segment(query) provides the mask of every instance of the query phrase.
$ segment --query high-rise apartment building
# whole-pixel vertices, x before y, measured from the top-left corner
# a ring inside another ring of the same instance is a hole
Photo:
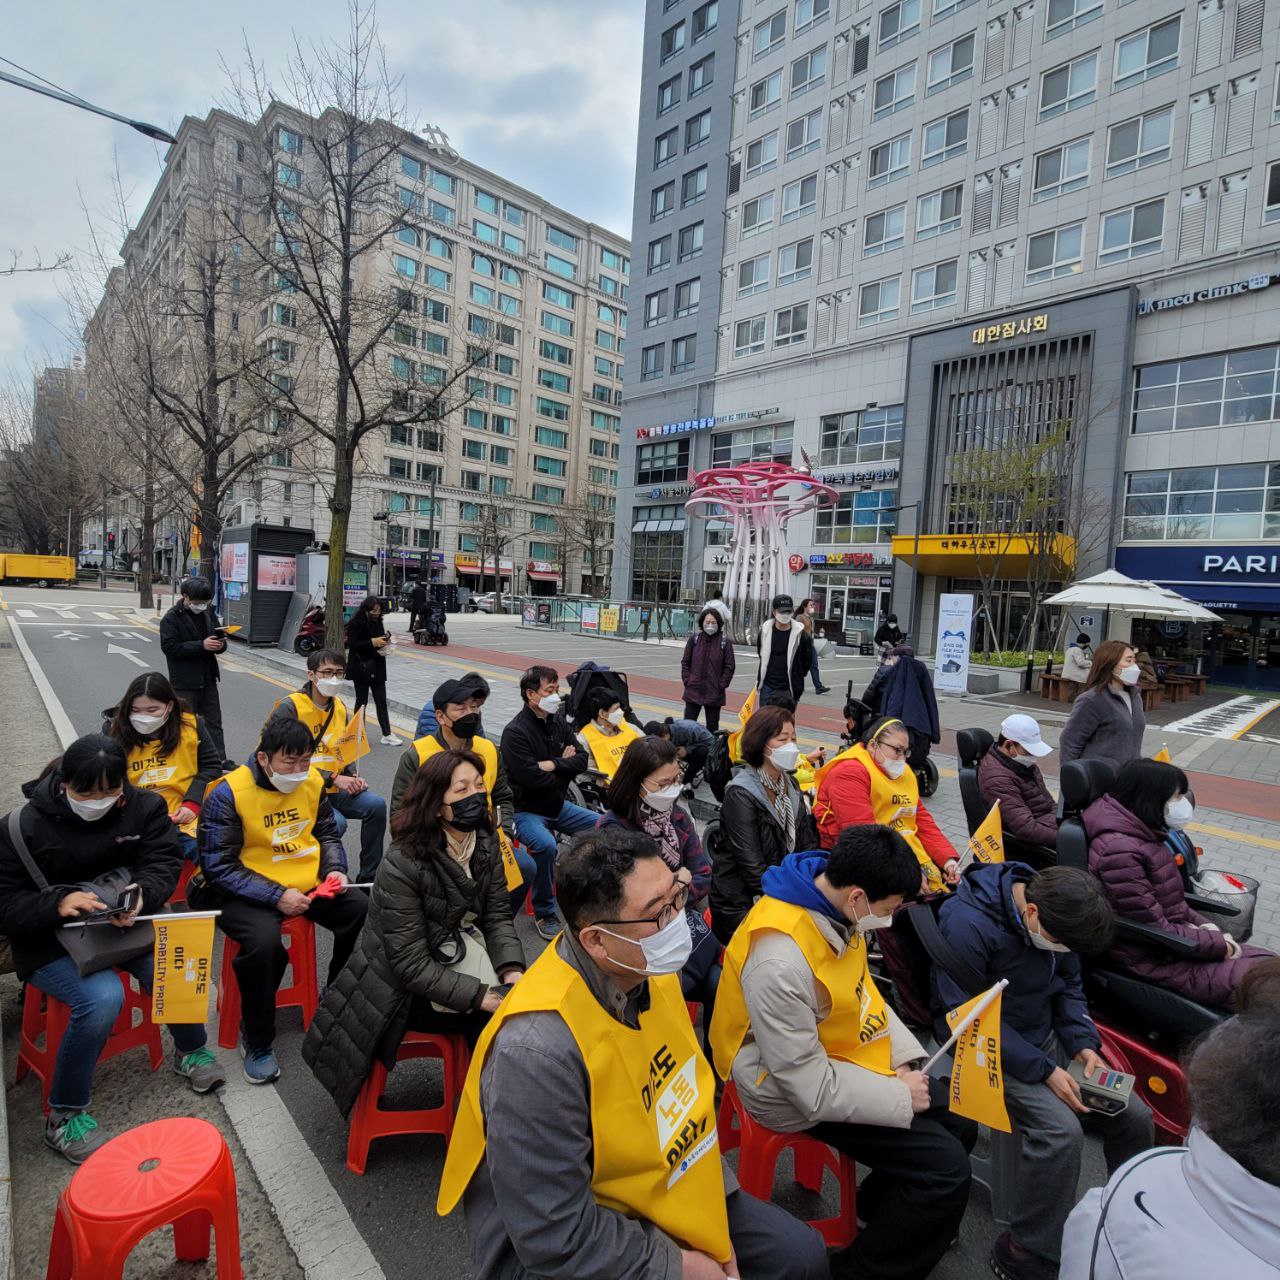
[[[1073,435],[1070,478],[1106,527],[1076,541],[1080,573],[1109,567],[1161,581],[1216,608],[1222,625],[1161,636],[1170,658],[1202,653],[1216,679],[1266,684],[1280,658],[1280,136],[1280,4],[1258,0],[718,0],[648,0],[633,233],[637,314],[627,365],[618,520],[630,539],[615,568],[614,592],[667,599],[714,584],[727,557],[716,524],[685,517],[681,498],[691,470],[760,458],[811,464],[840,494],[837,504],[791,522],[789,551],[830,632],[851,639],[892,607],[930,649],[939,592],[977,589],[982,528],[960,492],[966,451],[1039,436],[1064,424]],[[675,300],[684,277],[658,246],[687,219],[678,196],[705,156],[708,192],[723,182],[723,208],[702,204],[705,245],[719,238],[719,258],[699,262],[697,346],[690,366],[676,352],[686,333]],[[1002,630],[1015,637],[1026,612],[1025,560],[1009,555],[992,602]],[[717,78],[703,96],[686,96],[710,10]],[[675,159],[659,164],[674,126],[683,145]],[[715,346],[704,344],[713,309]]]
[[[631,253],[628,241],[462,158],[437,128],[403,137],[389,177],[386,201],[405,213],[399,230],[359,263],[358,289],[401,299],[404,311],[387,334],[378,358],[410,385],[428,385],[464,363],[476,362],[441,420],[388,426],[364,438],[358,456],[347,550],[378,556],[384,590],[433,568],[435,580],[477,590],[496,583],[538,595],[607,588],[608,558],[592,555],[580,534],[585,508],[601,515],[589,537],[611,548]],[[122,250],[132,281],[171,279],[196,268],[195,230],[207,239],[212,217],[220,244],[218,336],[230,351],[238,337],[278,365],[277,378],[304,380],[319,358],[306,322],[306,302],[290,295],[244,238],[272,234],[270,222],[254,204],[263,147],[273,159],[276,194],[306,189],[310,120],[275,103],[261,120],[250,123],[221,111],[183,121],[159,183]],[[226,523],[255,521],[309,527],[327,539],[332,472],[327,444],[284,422],[278,408],[260,409],[254,378],[225,384],[223,412],[252,415],[255,434],[244,441],[259,459],[235,484],[222,514]],[[501,553],[481,563],[481,527],[491,518],[506,526]],[[93,332],[106,327],[102,314],[90,325],[90,361]]]

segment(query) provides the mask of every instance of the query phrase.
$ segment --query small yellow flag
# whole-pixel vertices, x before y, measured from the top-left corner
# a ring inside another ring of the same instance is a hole
[[[521,888],[524,882],[524,878],[516,858],[511,844],[505,833],[499,829],[498,836],[507,890],[513,892]]]
[[[758,690],[753,687],[745,699],[739,711],[739,729],[728,736],[728,745],[731,763],[741,763],[740,744],[741,735],[756,707],[758,696]]]
[[[966,850],[961,860],[961,870],[965,869],[975,861],[986,864],[1005,862],[1002,826],[999,809],[999,801],[997,800],[975,833],[971,836]]]
[[[1152,758],[1156,761],[1171,764],[1172,764],[1172,759],[1167,747],[1163,746]]]
[[[361,707],[349,721],[341,735],[333,743],[333,756],[337,766],[337,771],[341,771],[371,751],[365,724],[365,708]]]
[[[1004,1101],[1004,1089],[1001,1062],[1001,1013],[1002,991],[998,993],[975,1018],[972,1013],[992,993],[984,992],[946,1015],[951,1030],[962,1027],[954,1046],[954,1063],[951,1079],[950,1110],[994,1129],[1010,1133],[1012,1129]]]
[[[173,915],[156,919],[153,927],[155,932],[152,1020],[157,1023],[182,1024],[202,1024],[207,1021],[213,949],[214,917]]]

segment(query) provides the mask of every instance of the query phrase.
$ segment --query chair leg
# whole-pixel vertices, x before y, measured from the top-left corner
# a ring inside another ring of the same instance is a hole
[[[823,1151],[816,1143],[806,1142],[793,1147],[794,1176],[797,1183],[811,1192],[821,1192],[826,1162],[823,1155]]]
[[[209,1257],[212,1220],[210,1213],[204,1209],[198,1209],[179,1217],[173,1224],[175,1255],[177,1260],[185,1262],[204,1261]]]
[[[71,1236],[64,1217],[62,1204],[60,1199],[55,1216],[45,1280],[73,1280],[74,1252]]]

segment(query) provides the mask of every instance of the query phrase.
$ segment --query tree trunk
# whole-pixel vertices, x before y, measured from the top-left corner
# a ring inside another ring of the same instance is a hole
[[[200,550],[197,568],[198,574],[213,584],[216,547],[221,531],[219,508],[221,494],[218,487],[218,462],[215,455],[205,454],[204,464],[197,517],[197,525],[200,535]]]
[[[329,504],[331,515],[328,568],[325,602],[325,646],[345,653],[343,607],[343,582],[353,485],[353,458],[348,455],[345,448],[335,448],[335,479],[333,493]],[[340,390],[340,400],[345,413],[345,383]]]
[[[150,460],[148,460],[148,473],[144,487],[140,533],[139,570],[138,584],[140,608],[149,609],[154,608],[153,583],[153,574],[156,518],[155,513],[155,486],[150,473]]]

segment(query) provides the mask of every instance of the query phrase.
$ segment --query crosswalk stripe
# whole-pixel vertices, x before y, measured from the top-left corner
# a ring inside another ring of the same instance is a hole
[[[115,613],[111,613],[102,611],[95,611],[95,615],[100,618],[110,621],[119,621],[119,615]]]
[[[19,617],[34,618],[38,616],[34,610],[20,608],[15,611]]]

